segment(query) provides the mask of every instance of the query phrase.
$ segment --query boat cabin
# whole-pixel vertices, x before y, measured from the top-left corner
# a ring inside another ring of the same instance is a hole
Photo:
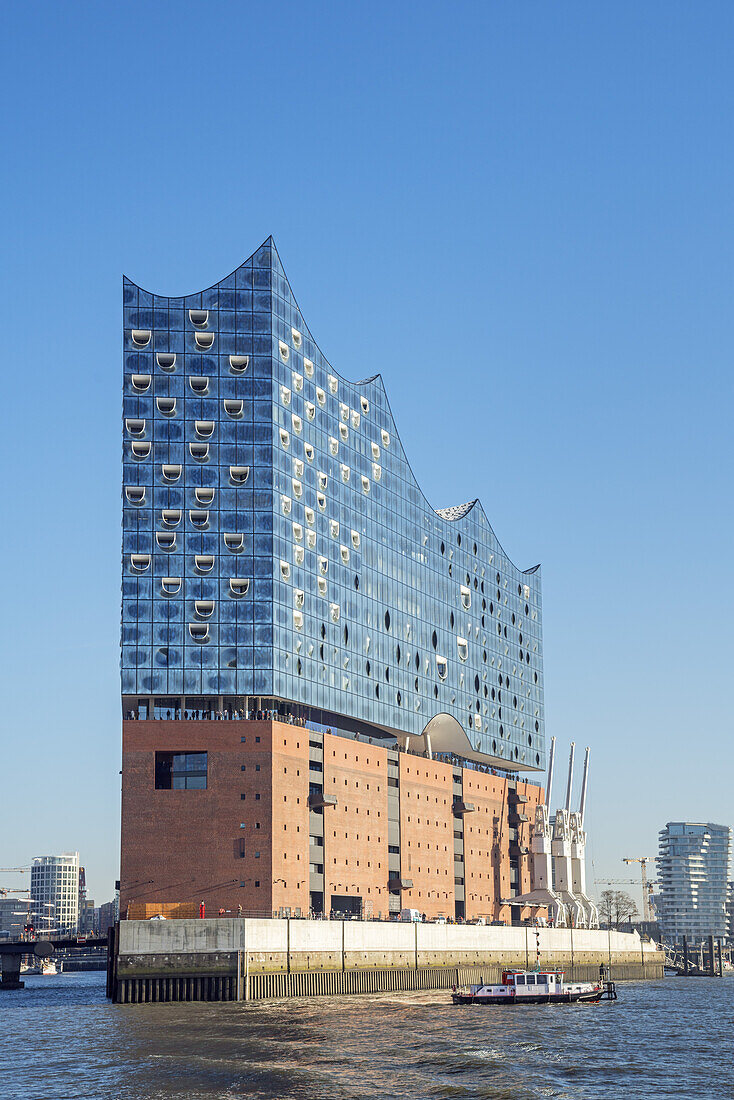
[[[502,975],[502,985],[515,987],[516,992],[536,992],[551,993],[560,992],[563,985],[564,972],[537,972],[515,971],[504,971]],[[537,991],[538,986],[543,988]],[[535,987],[530,990],[526,987]]]

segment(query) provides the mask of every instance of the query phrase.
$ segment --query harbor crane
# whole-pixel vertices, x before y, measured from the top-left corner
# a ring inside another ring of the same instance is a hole
[[[647,922],[652,919],[651,914],[650,894],[652,893],[652,883],[648,882],[647,873],[647,864],[654,862],[654,857],[632,857],[628,858],[623,858],[623,862],[628,865],[639,862],[641,869],[642,898],[643,908],[643,920]]]

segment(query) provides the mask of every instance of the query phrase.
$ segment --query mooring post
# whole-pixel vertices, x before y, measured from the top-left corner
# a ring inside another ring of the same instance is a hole
[[[688,976],[689,972],[689,965],[688,950],[687,937],[683,936],[682,940],[683,944],[683,971],[685,976]]]
[[[345,970],[345,922],[343,919],[341,922],[342,941],[341,948],[341,952],[342,972],[346,971]]]
[[[417,972],[418,966],[418,922],[414,920],[414,967]]]
[[[718,953],[718,976],[723,977],[723,972],[722,949],[721,939],[718,939],[717,943]]]
[[[286,917],[287,931],[287,973],[290,974],[291,970],[291,963],[290,940],[290,917]]]
[[[715,970],[714,953],[714,940],[713,935],[709,935],[708,939],[709,953],[709,968],[710,976],[715,976],[716,972]]]
[[[238,949],[237,954],[236,985],[236,1001],[241,1001],[242,968],[242,951]]]

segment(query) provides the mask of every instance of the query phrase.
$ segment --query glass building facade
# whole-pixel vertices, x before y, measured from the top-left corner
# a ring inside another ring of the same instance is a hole
[[[656,904],[660,926],[667,941],[680,944],[684,936],[692,943],[701,943],[709,936],[725,938],[727,934],[727,893],[731,838],[730,827],[706,823],[670,822],[659,834],[659,853],[657,861],[659,888]]]
[[[342,727],[401,737],[419,735],[440,716],[455,750],[511,768],[545,768],[540,569],[518,570],[503,551],[478,501],[434,511],[418,486],[400,441],[380,374],[358,383],[347,381],[324,358],[305,324],[270,238],[243,265],[206,291],[179,298],[158,296],[124,279],[122,679],[123,711],[138,716],[199,716],[223,709],[229,714],[245,713],[264,701]]]

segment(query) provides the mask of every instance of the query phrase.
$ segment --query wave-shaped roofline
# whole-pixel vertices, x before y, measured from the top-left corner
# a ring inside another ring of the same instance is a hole
[[[271,233],[246,260],[239,264],[225,276],[204,288],[186,295],[162,295],[142,287],[124,274],[123,280],[152,297],[184,299],[199,296],[219,286],[252,260],[264,247],[269,246],[275,254],[297,309],[303,321],[303,325],[311,341],[318,350],[328,367],[341,381],[350,386],[372,386],[379,384],[383,392],[387,408],[402,452],[416,488],[420,494],[427,508],[444,521],[452,523],[461,523],[476,507],[479,516],[491,533],[502,553],[518,574],[531,575],[540,572],[540,563],[523,571],[516,565],[505,551],[490,522],[479,497],[463,504],[437,509],[430,503],[414,472],[398,430],[397,421],[392,411],[384,381],[380,372],[360,381],[352,381],[333,367],[310,330],[287,275],[274,239]]]

